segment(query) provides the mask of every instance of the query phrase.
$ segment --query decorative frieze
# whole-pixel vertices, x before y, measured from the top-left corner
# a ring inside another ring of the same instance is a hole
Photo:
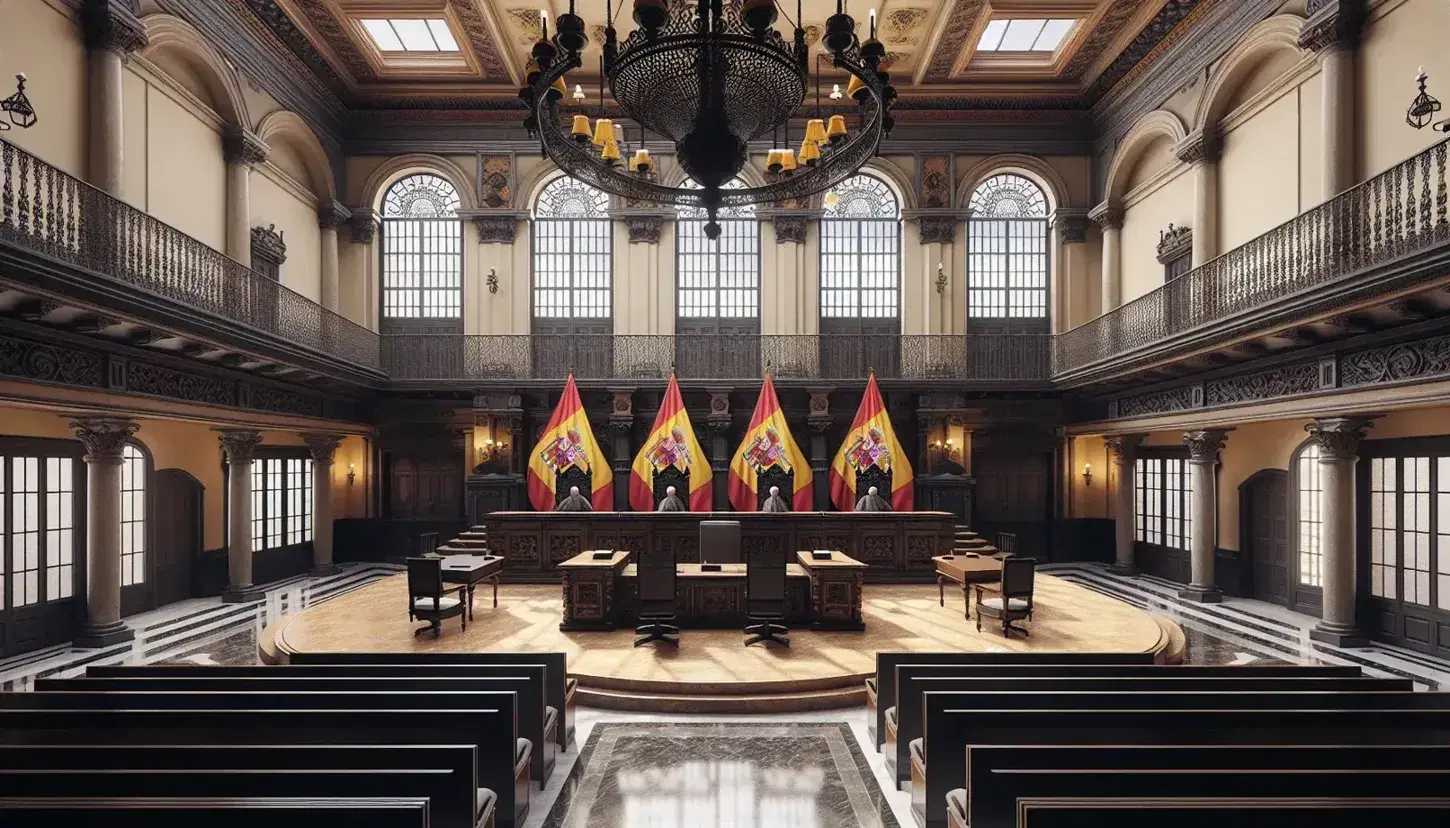
[[[1183,411],[1193,409],[1193,388],[1185,386],[1118,399],[1118,417],[1127,418]]]
[[[1440,336],[1418,341],[1378,347],[1349,353],[1340,359],[1340,386],[1346,388],[1385,383],[1426,379],[1450,374],[1450,336]]]
[[[104,358],[97,354],[74,349],[45,345],[18,338],[0,335],[0,375],[27,380],[93,388],[105,388],[105,369]]]
[[[100,417],[87,417],[74,420],[69,424],[86,449],[85,459],[89,462],[98,461],[121,462],[125,444],[139,428],[138,424],[126,418]]]
[[[1209,407],[1265,400],[1275,398],[1319,391],[1320,374],[1318,363],[1300,363],[1270,369],[1240,376],[1234,376],[1206,382],[1205,404]]]
[[[155,396],[184,401],[215,405],[231,406],[236,404],[234,383],[198,374],[194,372],[178,370],[163,366],[128,360],[125,364],[124,388],[127,392]]]
[[[314,398],[289,391],[266,386],[242,384],[238,402],[244,407],[281,414],[291,414],[303,416],[320,417],[325,416],[325,408],[321,399]]]

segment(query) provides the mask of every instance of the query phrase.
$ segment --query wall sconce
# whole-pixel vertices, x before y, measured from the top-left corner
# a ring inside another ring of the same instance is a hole
[[[19,72],[16,76],[17,89],[14,94],[0,102],[0,112],[9,113],[10,120],[17,126],[26,129],[32,127],[37,123],[38,119],[34,109],[25,93],[26,74]],[[0,122],[0,131],[6,131],[11,128],[10,124]]]
[[[477,464],[481,465],[503,455],[507,448],[507,444],[502,441],[496,441],[492,438],[486,438],[482,444],[476,447]]]
[[[487,288],[490,294],[498,294],[499,284],[496,269],[491,267],[486,275],[486,282]]]
[[[355,466],[354,464],[350,463],[346,479],[347,479],[347,485],[350,487],[354,485],[356,477]]]
[[[946,288],[948,280],[944,270],[944,263],[939,262],[938,267],[937,276],[935,282],[935,290],[939,295],[943,294]]]
[[[1427,92],[1428,77],[1423,67],[1419,67],[1416,80],[1420,91],[1407,110],[1406,121],[1410,126],[1419,129],[1430,126],[1434,115],[1442,109],[1441,103]],[[1441,132],[1450,133],[1450,119],[1446,119],[1432,125],[1432,130]]]
[[[1091,469],[1091,464],[1085,462],[1084,465],[1082,475],[1085,486],[1090,487],[1091,485],[1092,474]]]
[[[953,440],[949,438],[944,441],[938,440],[932,443],[932,447],[944,456],[951,460],[959,462],[960,458],[960,449],[954,445]]]

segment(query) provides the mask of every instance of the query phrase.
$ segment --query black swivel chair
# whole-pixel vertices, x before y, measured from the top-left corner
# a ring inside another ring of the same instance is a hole
[[[736,564],[744,562],[741,547],[741,525],[739,521],[712,521],[700,521],[699,528],[699,542],[700,558],[702,563]]]
[[[636,628],[637,638],[633,644],[637,647],[655,640],[677,646],[679,629],[675,624],[677,602],[676,593],[676,567],[675,552],[672,546],[656,545],[636,553],[639,607],[638,616],[643,623]]]
[[[458,591],[458,598],[445,594],[445,586],[442,579],[442,559],[438,557],[427,558],[409,557],[407,561],[410,621],[421,620],[430,622],[428,626],[415,629],[415,636],[431,630],[436,638],[441,634],[441,620],[457,615],[462,620],[462,629],[466,632],[467,618],[466,585],[448,586],[447,592]]]
[[[787,560],[783,549],[773,548],[753,552],[747,562],[746,595],[745,606],[747,619],[745,647],[762,642],[773,642],[789,648],[789,640],[785,636],[788,630],[783,623],[787,610]]]

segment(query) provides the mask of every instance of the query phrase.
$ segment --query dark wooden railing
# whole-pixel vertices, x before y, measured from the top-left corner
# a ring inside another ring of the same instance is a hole
[[[101,278],[116,280],[189,308],[215,315],[352,365],[374,370],[380,367],[379,336],[239,263],[198,240],[53,167],[12,144],[0,140],[0,239],[7,243],[83,269]]]
[[[384,370],[395,380],[442,380],[455,381],[557,379],[572,371],[579,379],[661,379],[674,370],[683,379],[757,379],[767,370],[780,379],[860,379],[873,369],[881,379],[1042,382],[1047,380],[1051,336],[1038,334],[978,335],[743,335],[739,334],[639,335],[399,335],[383,337]]]
[[[1447,214],[1447,142],[1442,142],[1147,294],[1055,338],[1052,373],[1056,377],[1116,359],[1202,327],[1216,325],[1311,288],[1356,276],[1404,257],[1450,243],[1450,219]]]

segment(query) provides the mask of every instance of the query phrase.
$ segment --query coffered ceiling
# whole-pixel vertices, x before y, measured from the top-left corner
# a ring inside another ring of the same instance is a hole
[[[879,19],[878,37],[888,49],[885,62],[902,94],[902,110],[1017,110],[1084,109],[1115,84],[1145,70],[1167,46],[1185,36],[1211,5],[1234,0],[874,0]],[[477,119],[514,118],[530,48],[540,35],[540,10],[547,11],[550,24],[569,9],[567,0],[226,0],[249,10],[350,108],[372,110],[437,110]],[[577,0],[590,40],[581,69],[568,76],[592,102],[598,101],[600,52],[606,16],[606,0]],[[802,17],[813,54],[826,54],[819,42],[826,18],[835,11],[835,0],[802,0]],[[615,26],[621,39],[633,30],[630,0],[613,3]],[[856,0],[847,6],[864,38],[871,0]],[[784,33],[793,30],[797,4],[786,0],[778,26]],[[840,77],[823,60],[818,62],[825,91]]]

